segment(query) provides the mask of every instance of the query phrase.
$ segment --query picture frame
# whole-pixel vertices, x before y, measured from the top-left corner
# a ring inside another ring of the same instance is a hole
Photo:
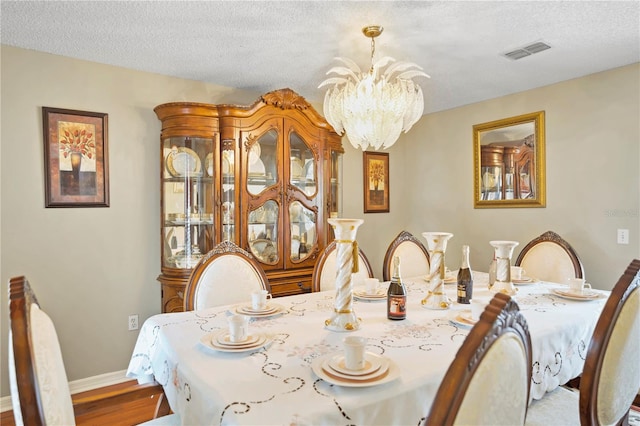
[[[108,114],[104,113],[46,107],[42,107],[44,149],[45,189],[45,207],[109,207],[108,141]]]
[[[545,158],[545,111],[530,113],[479,124],[473,126],[474,174],[474,208],[540,208],[546,207]]]
[[[389,153],[373,152],[364,151],[363,154],[363,168],[364,200],[364,213],[381,213],[390,211],[389,160]]]

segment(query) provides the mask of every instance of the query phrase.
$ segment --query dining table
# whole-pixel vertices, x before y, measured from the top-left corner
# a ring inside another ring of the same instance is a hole
[[[127,376],[142,382],[155,381],[162,385],[172,410],[179,414],[184,425],[364,425],[375,424],[420,425],[426,417],[445,373],[471,328],[470,305],[456,303],[456,279],[445,281],[444,288],[452,303],[447,310],[426,309],[421,302],[427,294],[428,284],[425,276],[403,279],[407,292],[406,319],[400,321],[386,319],[386,283],[380,283],[379,297],[368,297],[361,288],[353,288],[352,307],[360,321],[357,329],[351,332],[335,332],[324,327],[334,310],[335,291],[323,291],[270,299],[269,314],[252,316],[249,325],[249,333],[257,345],[224,346],[222,340],[228,331],[228,316],[251,313],[249,294],[246,303],[215,307],[196,311],[159,314],[148,318],[141,327],[128,367]],[[532,341],[532,372],[530,398],[537,399],[581,374],[593,330],[609,292],[593,289],[593,297],[571,297],[565,284],[532,280],[516,285],[514,298],[527,322]],[[368,360],[384,360],[389,371],[378,379],[358,381],[340,375],[324,374],[326,365],[339,362],[343,349],[343,340],[348,334],[366,337]],[[489,300],[493,294],[488,287],[488,273],[473,271],[473,298]]]

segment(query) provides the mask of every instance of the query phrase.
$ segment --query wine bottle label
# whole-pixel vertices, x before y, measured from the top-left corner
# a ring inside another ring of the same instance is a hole
[[[395,318],[400,319],[406,317],[406,296],[389,296],[389,307],[388,316],[391,318]]]

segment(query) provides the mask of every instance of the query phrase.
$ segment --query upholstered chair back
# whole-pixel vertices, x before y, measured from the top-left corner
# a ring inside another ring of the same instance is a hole
[[[246,302],[250,302],[251,298],[250,294],[253,290],[264,289],[271,290],[265,274],[261,267],[249,253],[230,242],[226,241],[217,246],[203,257],[193,270],[186,288],[185,297],[185,310],[199,310],[211,307]]]
[[[409,277],[424,276],[428,275],[430,265],[428,252],[422,243],[407,231],[402,231],[391,243],[387,249],[383,263],[383,278],[386,282],[391,279],[393,259],[397,255],[400,259],[400,266],[403,277]]]
[[[520,312],[517,303],[505,294],[497,293],[493,298],[467,336],[448,369],[438,389],[425,422],[426,426],[469,425],[524,425],[529,399],[529,392],[532,370],[531,339],[526,321]]]
[[[26,360],[21,358],[16,359],[14,355],[13,332],[9,333],[9,371],[14,417],[18,425],[25,424],[75,425],[74,411],[61,351],[56,331],[53,323],[48,315],[40,309],[34,296],[33,300],[22,300],[28,317],[27,330],[32,347],[30,363],[34,369],[25,369],[24,364]],[[28,380],[21,375],[29,376],[34,374],[37,394],[28,395],[29,391],[20,392],[19,380]],[[22,414],[22,407],[29,411],[25,418]]]
[[[523,267],[527,276],[530,276],[545,281],[566,284],[569,278],[584,278],[584,269],[580,260],[576,252],[570,244],[557,234],[551,231],[548,231],[529,242],[522,250],[516,260],[515,265]]]

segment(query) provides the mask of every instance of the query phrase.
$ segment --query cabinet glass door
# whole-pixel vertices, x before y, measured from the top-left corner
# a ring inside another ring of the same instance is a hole
[[[248,217],[249,239],[249,246],[252,254],[261,262],[272,265],[278,263],[279,259],[279,241],[278,224],[279,210],[278,205],[274,200],[269,200],[254,210],[251,210]]]
[[[236,214],[236,195],[235,186],[236,182],[235,175],[236,158],[234,149],[233,140],[226,140],[222,142],[221,159],[221,208],[220,213],[221,217],[222,237],[222,241],[236,241],[235,236],[236,230],[235,226]]]
[[[302,261],[310,256],[311,250],[316,243],[317,238],[316,231],[316,225],[317,221],[316,214],[311,210],[307,208],[299,201],[295,201],[290,204],[289,209],[290,236],[291,240],[290,249],[290,259],[294,261]]]
[[[338,151],[332,150],[330,151],[328,168],[329,172],[329,198],[328,202],[329,210],[329,217],[332,218],[342,217],[342,158],[343,154]]]
[[[271,120],[257,129],[244,131],[248,135],[244,141],[244,147],[246,151],[246,191],[249,195],[248,200],[248,218],[246,232],[249,250],[255,257],[259,261],[270,269],[282,266],[282,244],[280,232],[282,194],[275,185],[280,182],[279,166],[281,162],[282,150],[278,131],[277,120]]]
[[[278,133],[275,129],[271,129],[256,139],[249,139],[247,142],[248,155],[247,156],[248,169],[247,178],[247,190],[249,194],[257,196],[261,194],[265,189],[278,181],[278,173],[277,164],[278,152],[277,147]]]
[[[315,195],[317,187],[316,162],[312,150],[306,144],[302,138],[296,132],[292,132],[290,136],[290,150],[289,154],[290,162],[290,181],[293,186],[296,187],[309,197]]]
[[[212,248],[214,227],[213,214],[213,193],[214,189],[213,168],[213,140],[204,138],[171,137],[163,140],[163,150],[164,166],[162,182],[163,186],[163,252],[162,257],[163,267],[183,269],[193,268],[203,255]]]

